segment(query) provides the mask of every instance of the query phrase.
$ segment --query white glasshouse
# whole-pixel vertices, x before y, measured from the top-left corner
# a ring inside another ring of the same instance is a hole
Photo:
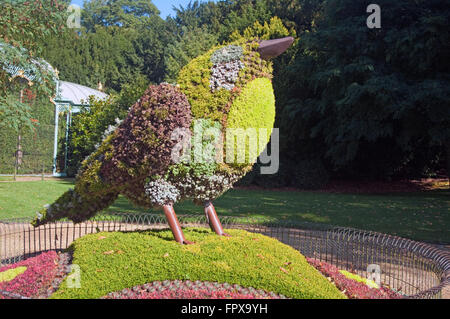
[[[64,81],[59,81],[57,87],[57,94],[54,99],[55,107],[55,127],[53,165],[53,175],[58,177],[65,176],[65,170],[67,163],[67,145],[65,152],[65,168],[60,172],[58,172],[56,163],[58,156],[58,142],[59,112],[66,112],[66,141],[68,138],[68,131],[71,124],[72,115],[80,112],[81,105],[88,106],[89,100],[91,96],[101,100],[107,98],[107,94],[97,90],[88,87],[73,83]]]

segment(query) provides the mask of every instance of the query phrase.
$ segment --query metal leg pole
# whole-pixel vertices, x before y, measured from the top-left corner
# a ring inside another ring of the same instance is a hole
[[[212,202],[209,201],[205,203],[205,213],[209,224],[211,228],[217,235],[221,236],[225,236],[229,237],[229,235],[224,232],[222,225],[218,217]]]
[[[175,239],[178,243],[183,244],[193,244],[193,242],[187,241],[185,238],[179,222],[175,213],[174,209],[172,205],[164,205],[163,208],[166,217]]]

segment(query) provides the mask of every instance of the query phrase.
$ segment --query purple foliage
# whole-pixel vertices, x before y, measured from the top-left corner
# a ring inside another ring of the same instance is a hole
[[[156,86],[150,86],[140,100],[132,106],[126,118],[115,131],[115,135],[111,142],[112,146],[112,154],[106,154],[100,172],[103,179],[112,184],[127,182],[149,176],[164,175],[171,162],[171,151],[178,141],[171,139],[172,132],[178,128],[189,128],[191,124],[191,118],[190,105],[185,96],[176,86],[165,84]],[[144,192],[143,187],[138,192]]]
[[[5,266],[0,268],[0,272],[2,272],[22,266],[27,268],[25,272],[19,275],[10,281],[4,282],[0,282],[0,290],[6,291],[15,294],[31,298],[47,298],[56,290],[63,278],[67,273],[67,266],[69,262],[69,258],[67,254],[59,255],[53,251],[42,253],[42,254],[36,257],[31,258],[12,265]],[[4,299],[1,294],[0,299]]]
[[[225,283],[217,283],[197,281],[169,281],[167,280],[162,282],[156,281],[152,283],[134,287],[130,289],[124,289],[118,292],[113,292],[102,298],[105,299],[285,299],[285,297],[274,293],[269,293],[265,291],[252,288],[244,288],[237,285],[232,285]]]
[[[365,284],[348,278],[341,273],[338,268],[330,264],[311,258],[307,258],[307,261],[318,270],[325,276],[331,279],[331,281],[335,284],[337,288],[344,292],[347,297],[353,299],[398,299],[403,298],[387,287],[382,287],[379,289],[369,287]]]

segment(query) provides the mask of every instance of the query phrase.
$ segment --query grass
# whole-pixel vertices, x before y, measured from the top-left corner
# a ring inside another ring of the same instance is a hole
[[[197,243],[183,246],[173,241],[171,232],[167,230],[121,233],[101,233],[86,236],[74,242],[70,248],[73,253],[73,263],[81,268],[81,289],[69,289],[64,281],[52,298],[74,299],[99,298],[113,292],[156,281],[175,280],[206,281],[233,284],[272,292],[296,299],[344,299],[344,295],[313,267],[309,265],[305,258],[296,250],[274,239],[258,234],[254,234],[239,230],[226,231],[233,237],[228,238],[218,236],[208,230],[191,228],[185,230],[186,238]]]
[[[412,193],[370,194],[344,194],[317,192],[301,192],[250,190],[231,190],[214,202],[219,215],[224,216],[253,217],[266,220],[291,220],[315,222],[382,232],[422,241],[437,243],[450,243],[450,190],[441,190]],[[34,216],[36,211],[44,205],[52,202],[74,184],[70,181],[60,180],[56,181],[8,183],[0,183],[0,219]],[[134,207],[124,198],[120,197],[108,211],[125,212],[146,212],[146,210]],[[178,204],[175,208],[178,214],[203,214],[203,209],[188,202]]]

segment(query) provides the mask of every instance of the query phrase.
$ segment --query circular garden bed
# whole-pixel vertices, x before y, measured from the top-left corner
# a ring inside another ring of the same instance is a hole
[[[34,298],[93,298],[116,299],[282,299],[289,298],[296,299],[313,298],[332,299],[355,298],[400,298],[401,296],[385,286],[379,287],[357,275],[340,270],[333,265],[310,258],[306,258],[293,248],[282,243],[275,239],[241,230],[230,230],[231,237],[219,237],[205,229],[191,228],[185,230],[186,236],[196,244],[183,246],[173,241],[169,230],[155,230],[136,232],[104,232],[85,236],[75,241],[69,248],[67,253],[46,252],[15,264],[0,268],[0,290],[9,293],[3,294],[3,298],[13,298],[19,296]],[[80,270],[80,288],[70,288],[67,282],[73,280],[73,276],[67,277],[70,270],[69,264],[78,265]]]

